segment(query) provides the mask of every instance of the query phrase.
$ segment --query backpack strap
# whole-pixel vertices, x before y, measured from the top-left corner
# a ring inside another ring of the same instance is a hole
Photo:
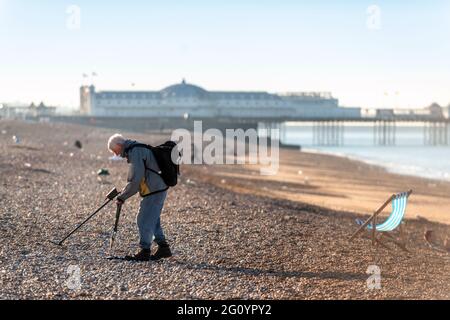
[[[126,148],[124,153],[128,156],[128,153],[133,149],[137,147],[140,147],[152,150],[152,147],[148,145],[144,144],[134,144],[127,148]],[[169,190],[169,187],[153,192],[150,193],[144,196],[143,198],[147,198],[147,197],[161,193]],[[144,166],[145,169],[150,171],[156,174],[161,177],[161,174],[155,170],[152,169],[147,167],[145,161],[146,160],[143,160]]]
[[[149,145],[145,144],[137,144],[139,143],[132,145],[127,148],[126,148],[124,153],[128,156],[128,153],[133,149],[137,147],[140,147],[145,148],[151,150],[153,150],[153,147]],[[152,192],[148,194],[143,197],[144,198],[157,194],[167,191],[171,188],[169,187],[167,187],[163,189],[158,191]],[[145,160],[143,160],[144,166],[145,169],[156,174],[162,178],[162,174],[161,173],[146,166]]]
[[[150,196],[164,192],[169,190],[169,187],[165,188],[165,189],[153,192],[144,196],[143,198],[146,198]]]
[[[162,175],[161,173],[157,172],[157,171],[147,167],[145,163],[145,162],[144,160],[144,165],[145,169],[154,173],[161,177]]]
[[[129,152],[133,149],[137,147],[145,148],[151,150],[153,149],[152,146],[144,144],[136,144],[132,145],[127,148],[126,148],[124,153],[128,156]],[[144,162],[143,160],[145,169],[150,171],[160,176],[161,176],[161,174],[155,170],[152,169],[147,167],[145,161]]]
[[[128,156],[128,153],[133,149],[137,147],[141,147],[152,150],[152,147],[149,145],[137,143],[135,144],[134,144],[128,147],[124,150],[124,154]]]

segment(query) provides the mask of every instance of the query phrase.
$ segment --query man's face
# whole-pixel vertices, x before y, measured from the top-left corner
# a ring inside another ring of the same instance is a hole
[[[122,152],[123,146],[124,145],[119,144],[117,145],[116,145],[112,148],[112,152],[117,156],[120,156]]]

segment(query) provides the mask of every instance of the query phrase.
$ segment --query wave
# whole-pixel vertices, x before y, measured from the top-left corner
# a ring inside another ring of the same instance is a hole
[[[367,148],[326,148],[322,149],[314,148],[304,148],[303,150],[307,152],[332,155],[363,162],[367,164],[381,167],[392,173],[419,177],[437,180],[450,181],[450,163],[442,162],[443,159],[450,159],[450,148],[441,149],[419,148],[423,150],[409,150],[409,148],[391,148],[383,150],[379,150],[383,148],[372,148],[372,151]],[[433,154],[429,156],[427,154],[431,150]],[[375,151],[380,156],[374,156]]]

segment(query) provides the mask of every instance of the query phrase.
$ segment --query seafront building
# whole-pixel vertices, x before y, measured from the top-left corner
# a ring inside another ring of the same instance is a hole
[[[286,119],[293,118],[359,118],[361,114],[361,108],[354,108],[340,107],[337,99],[333,98],[330,93],[312,92],[299,92],[275,94],[265,92],[225,91],[208,91],[198,86],[189,84],[184,79],[181,83],[169,86],[159,91],[97,91],[95,86],[81,86],[80,91],[80,114],[101,117],[164,117],[220,118],[282,118]]]
[[[34,118],[39,117],[52,117],[56,115],[56,107],[47,106],[42,102],[36,106],[33,102],[31,105],[9,104],[0,104],[0,117],[5,118],[25,118],[30,117]]]

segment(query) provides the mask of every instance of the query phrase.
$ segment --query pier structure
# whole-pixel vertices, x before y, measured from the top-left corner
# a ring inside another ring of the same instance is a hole
[[[390,118],[376,117],[326,118],[284,117],[268,118],[246,117],[234,118],[220,117],[212,119],[208,118],[198,118],[194,117],[186,118],[161,117],[155,118],[129,118],[107,117],[77,116],[55,116],[45,118],[46,121],[84,124],[142,132],[157,131],[169,131],[177,129],[193,130],[195,121],[202,121],[203,130],[214,128],[224,132],[228,129],[255,129],[265,133],[272,139],[286,141],[288,128],[291,123],[304,123],[312,127],[312,140],[314,145],[321,146],[344,146],[346,142],[346,127],[362,123],[367,127],[372,128],[373,136],[373,146],[394,146],[398,143],[399,127],[404,124],[411,124],[423,128],[423,144],[431,146],[449,146],[450,139],[449,134],[450,118],[413,117],[400,117]],[[32,119],[39,121],[44,120],[38,117]]]
[[[424,145],[439,146],[449,146],[449,122],[425,122],[423,129]]]
[[[312,127],[312,141],[314,146],[344,146],[346,141],[345,138],[345,127],[357,123],[363,123],[367,126],[372,128],[372,138],[374,146],[395,146],[397,143],[398,129],[401,124],[413,123],[417,126],[423,126],[423,144],[430,146],[450,146],[450,140],[449,133],[450,119],[440,118],[441,119],[419,118],[411,119],[390,119],[376,118],[346,119],[342,118],[338,119],[298,119],[294,122],[307,123]],[[274,122],[270,122],[269,127],[275,128],[280,128],[280,135],[283,141],[286,141],[286,125],[277,126]],[[257,127],[267,126],[266,122],[262,123],[260,122]]]
[[[319,121],[313,122],[313,144],[321,146],[340,146],[344,144],[344,123],[340,121],[332,120],[328,120],[324,121]]]
[[[376,121],[373,122],[373,144],[383,146],[394,146],[396,143],[396,131],[397,125],[396,121],[382,120]]]

